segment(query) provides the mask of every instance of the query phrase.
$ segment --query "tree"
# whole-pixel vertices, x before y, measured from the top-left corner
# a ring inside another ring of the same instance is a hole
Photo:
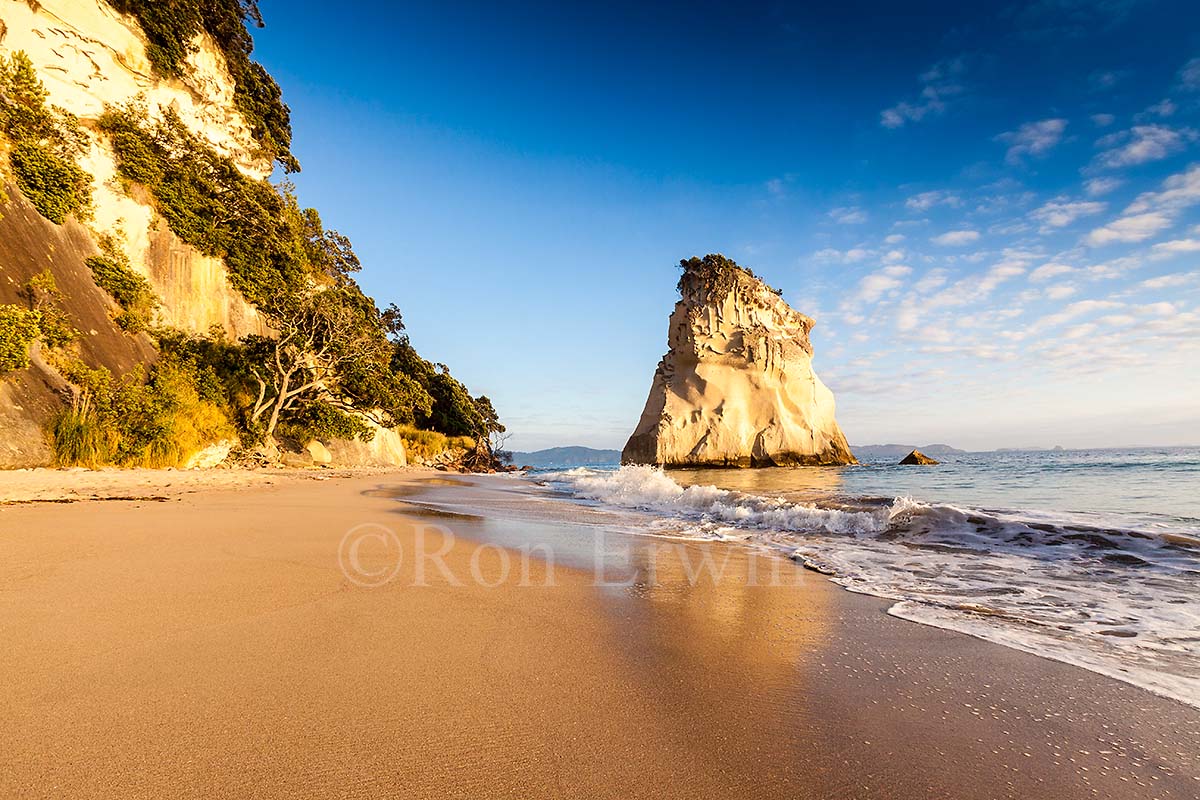
[[[387,342],[355,306],[351,290],[344,287],[319,290],[278,305],[268,315],[279,334],[277,338],[248,337],[247,344],[259,353],[258,364],[250,369],[259,387],[250,422],[257,424],[265,420],[263,435],[270,443],[282,416],[303,400],[314,397],[324,391],[336,398],[337,379],[341,370],[363,359],[388,360]]]

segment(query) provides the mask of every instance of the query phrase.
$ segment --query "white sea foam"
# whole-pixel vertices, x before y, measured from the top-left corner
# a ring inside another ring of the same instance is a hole
[[[885,530],[893,510],[867,511],[849,511],[819,508],[811,504],[789,502],[783,499],[748,495],[707,485],[682,487],[661,470],[644,466],[627,466],[615,471],[600,471],[583,468],[545,475],[545,479],[566,484],[575,496],[627,508],[664,513],[685,519],[727,523],[737,528],[794,531],[822,530],[835,533],[869,533]],[[909,510],[908,501],[899,501],[898,514]]]
[[[660,470],[646,467],[624,467],[615,471],[579,469],[542,476],[578,499],[653,514],[645,521],[649,529],[668,528],[677,533],[742,539],[750,543],[778,548],[807,565],[832,575],[847,589],[898,600],[891,610],[896,616],[966,633],[1036,654],[1072,663],[1200,707],[1200,597],[1195,584],[1200,572],[1200,539],[1192,531],[1130,530],[1096,526],[1071,515],[983,511],[898,497],[890,501],[846,500],[821,504],[740,492],[708,485],[682,486]]]

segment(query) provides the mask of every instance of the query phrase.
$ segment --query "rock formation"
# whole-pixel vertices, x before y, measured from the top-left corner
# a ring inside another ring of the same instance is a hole
[[[622,453],[622,463],[661,465],[667,467],[702,466],[754,467],[800,465],[831,465],[856,463],[845,438],[835,419],[833,393],[814,375],[809,334],[815,321],[789,307],[779,294],[749,272],[718,254],[681,262],[683,273],[678,286],[681,296],[669,320],[668,352],[659,363],[642,417]]]
[[[197,33],[175,75],[165,76],[152,65],[147,37],[135,17],[122,14],[105,0],[0,0],[0,58],[25,57],[45,89],[47,105],[77,118],[84,143],[76,163],[90,178],[88,213],[69,216],[58,224],[46,218],[21,190],[10,165],[15,143],[0,132],[0,307],[25,307],[27,287],[36,276],[48,275],[60,293],[64,322],[80,334],[74,346],[83,365],[108,371],[118,378],[141,374],[159,355],[147,332],[126,331],[114,321],[121,308],[97,284],[86,260],[102,253],[101,243],[127,258],[129,268],[147,281],[155,299],[153,323],[187,334],[218,332],[232,341],[249,334],[272,335],[263,315],[232,283],[224,260],[205,255],[173,233],[145,187],[131,184],[120,175],[112,140],[98,124],[106,109],[137,106],[151,123],[174,118],[190,135],[222,157],[228,157],[244,177],[260,181],[272,175],[273,163],[237,104],[237,85],[223,49],[207,32]],[[69,384],[34,341],[30,348],[28,365],[0,375],[0,468],[45,465],[54,460],[43,428],[62,408]],[[325,457],[336,465],[360,463],[404,465],[404,445],[396,432],[370,423],[379,435],[372,442],[332,440]],[[219,442],[194,455],[189,464],[210,466],[230,451],[229,444]]]
[[[901,465],[936,465],[940,463],[921,452],[914,449],[898,463]]]

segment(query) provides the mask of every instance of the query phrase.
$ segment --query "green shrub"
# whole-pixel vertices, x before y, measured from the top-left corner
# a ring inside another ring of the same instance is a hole
[[[16,144],[9,156],[18,187],[40,213],[55,224],[62,224],[69,215],[80,215],[89,207],[91,176],[74,163],[55,154],[50,148],[28,141],[21,141]]]
[[[55,348],[63,347],[78,338],[79,333],[70,322],[69,318],[62,305],[63,296],[51,271],[47,268],[29,280],[23,288],[22,293],[29,303],[32,310],[40,313],[40,328],[39,337],[48,347]]]
[[[475,441],[472,437],[460,436],[448,436],[437,431],[420,429],[410,425],[400,425],[395,430],[403,441],[407,455],[428,459],[444,454],[459,451],[465,452],[474,449]]]
[[[46,107],[47,94],[26,54],[20,50],[8,58],[0,57],[0,129],[13,143],[10,162],[19,188],[41,214],[59,225],[71,214],[83,215],[89,207],[91,176],[76,164],[75,160],[85,147],[86,139],[75,117],[60,109]]]
[[[98,286],[106,291],[121,306],[122,311],[114,320],[119,327],[132,334],[148,329],[156,300],[152,288],[147,280],[132,269],[126,256],[109,240],[101,244],[106,254],[89,257],[86,261]]]
[[[24,309],[15,305],[0,305],[0,373],[29,367],[29,347],[41,334],[41,316],[40,312]]]
[[[67,377],[80,389],[76,401],[53,420],[50,431],[57,462],[61,465],[79,465],[93,467],[103,464],[159,468],[184,465],[191,456],[211,443],[237,436],[222,407],[201,395],[201,378],[194,366],[165,358],[152,368],[149,381],[144,381],[141,372],[132,373],[120,381],[104,368],[90,369],[78,361],[64,366]]]
[[[99,128],[110,137],[122,178],[143,184],[153,193],[157,208],[175,234],[205,255],[224,259],[232,284],[249,300],[262,307],[270,307],[280,296],[307,284],[313,267],[306,242],[307,222],[293,196],[280,193],[267,182],[249,179],[230,161],[196,138],[174,114],[168,113],[163,121],[153,124],[147,120],[144,109],[134,106],[109,110],[99,119]]]
[[[128,310],[138,309],[148,306],[153,300],[153,294],[148,281],[129,266],[127,259],[118,259],[108,255],[89,257],[86,261],[98,285],[111,295],[120,306]]]
[[[86,400],[60,412],[52,421],[50,431],[56,463],[61,466],[82,466],[94,469],[111,463],[116,445],[116,431],[110,426],[105,426]]]
[[[315,401],[306,404],[285,423],[279,426],[279,435],[283,438],[289,438],[303,444],[315,439],[327,442],[331,439],[359,439],[366,442],[371,441],[375,434],[374,429],[359,418],[351,415],[327,402]]]
[[[117,10],[136,18],[148,40],[147,55],[157,73],[167,77],[183,77],[187,55],[192,51],[194,38],[202,32],[209,34],[222,52],[235,86],[234,101],[266,156],[278,162],[288,172],[298,172],[299,164],[290,151],[291,139],[290,110],[283,102],[278,84],[262,66],[251,60],[253,40],[246,28],[247,21],[263,26],[255,0],[109,0]]]

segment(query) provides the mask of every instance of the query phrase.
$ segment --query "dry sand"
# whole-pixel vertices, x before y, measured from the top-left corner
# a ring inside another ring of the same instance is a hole
[[[579,545],[577,532],[460,516],[420,515],[394,498],[448,479],[415,474],[342,476],[318,482],[311,473],[257,478],[252,492],[190,485],[143,492],[106,485],[108,495],[165,496],[166,500],[0,506],[0,797],[87,797],[722,798],[1193,798],[1200,794],[1200,712],[1100,676],[958,635],[889,618],[881,601],[850,594],[783,561],[780,585],[748,585],[750,553],[718,543],[653,549],[658,581],[635,586],[597,586],[593,572],[555,563],[549,587],[544,562],[529,559],[528,586],[521,586],[517,554],[476,543]],[[393,580],[375,588],[355,583],[395,564],[393,553],[367,537],[356,554],[347,550],[345,533],[360,525],[388,525],[407,554]],[[426,560],[424,586],[415,586],[418,539],[428,553],[444,542],[432,521],[457,534],[444,558],[457,586]],[[683,559],[707,553],[733,560],[723,579],[689,582]],[[489,589],[472,580],[471,568],[492,582],[506,556],[514,567],[505,583]],[[454,492],[489,492],[501,482],[473,477]],[[659,543],[638,538],[634,556]]]

